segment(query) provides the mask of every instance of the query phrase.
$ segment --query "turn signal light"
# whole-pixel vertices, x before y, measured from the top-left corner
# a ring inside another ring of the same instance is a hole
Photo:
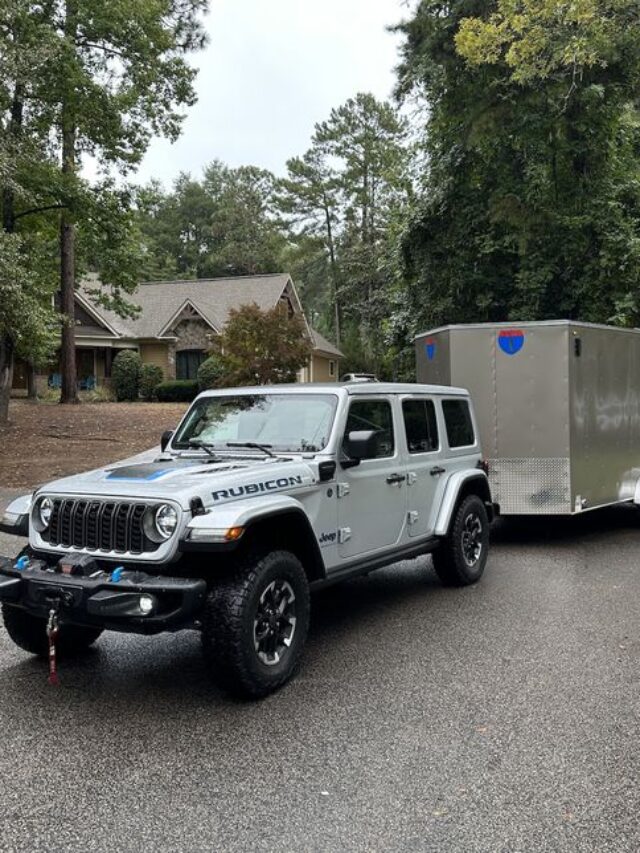
[[[224,538],[228,541],[235,541],[239,539],[242,535],[244,531],[244,527],[232,527],[227,530]]]

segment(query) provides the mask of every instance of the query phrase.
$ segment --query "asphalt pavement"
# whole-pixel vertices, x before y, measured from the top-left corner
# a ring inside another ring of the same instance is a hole
[[[639,851],[640,798],[640,514],[619,509],[571,522],[500,524],[482,583],[460,591],[440,588],[427,558],[394,566],[319,594],[313,601],[313,619],[305,661],[299,676],[279,693],[259,703],[237,703],[209,684],[194,632],[148,639],[106,634],[82,659],[61,665],[61,687],[48,687],[45,666],[14,647],[0,628],[0,849],[22,851],[469,851]],[[0,554],[18,543],[0,535]]]

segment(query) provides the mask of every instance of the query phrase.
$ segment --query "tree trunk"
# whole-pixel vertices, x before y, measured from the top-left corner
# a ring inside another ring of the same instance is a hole
[[[335,344],[339,349],[341,338],[341,325],[338,274],[335,250],[331,220],[331,212],[325,196],[324,203],[324,209],[327,234],[327,243],[329,252],[332,284],[332,297],[334,313],[334,324]]]
[[[68,214],[64,212],[61,218],[60,241],[61,265],[61,298],[60,309],[63,316],[63,322],[61,332],[61,375],[62,385],[60,403],[78,403],[76,362],[75,351],[75,306],[74,302],[75,288],[75,226],[69,219]]]
[[[63,319],[61,334],[61,403],[78,403],[75,340],[75,226],[72,213],[72,204],[62,211],[60,227],[60,291],[61,295],[60,308]],[[68,91],[63,98],[61,114],[62,148],[62,169],[63,181],[68,192],[76,171],[75,155],[76,137],[76,123],[70,95]],[[65,37],[71,45],[75,45],[77,33],[76,7],[75,0],[67,0],[65,7],[66,12],[64,30]]]
[[[12,339],[8,336],[3,336],[0,340],[0,425],[8,423],[9,403],[13,377],[14,351],[14,345]]]
[[[0,339],[0,425],[8,423],[10,397],[13,378],[15,343],[7,332]],[[19,82],[15,88],[14,95],[11,106],[11,116],[8,129],[10,139],[15,142],[20,134],[23,120],[23,87]],[[8,186],[3,189],[2,196],[2,222],[3,230],[7,233],[13,233],[15,229],[15,196],[12,188]]]
[[[27,364],[27,378],[28,398],[33,400],[37,399],[36,371],[33,363],[29,362]]]

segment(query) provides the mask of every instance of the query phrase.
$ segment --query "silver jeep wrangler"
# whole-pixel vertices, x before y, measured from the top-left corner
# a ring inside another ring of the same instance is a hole
[[[0,526],[4,531],[29,536],[29,545],[18,559],[0,559],[0,590],[5,628],[18,646],[36,655],[50,655],[53,637],[59,654],[69,654],[93,643],[104,629],[146,634],[194,628],[201,632],[204,655],[214,678],[235,694],[261,698],[288,680],[299,665],[308,629],[311,590],[431,551],[436,571],[443,583],[462,586],[476,582],[484,571],[489,545],[489,523],[495,515],[468,392],[460,389],[407,384],[366,383],[347,385],[274,386],[210,391],[198,396],[174,432],[165,433],[160,447],[125,462],[53,482],[10,504]]]

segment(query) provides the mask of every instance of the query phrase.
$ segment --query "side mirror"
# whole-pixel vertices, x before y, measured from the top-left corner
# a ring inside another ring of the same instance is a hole
[[[361,430],[349,432],[345,439],[343,447],[350,460],[357,462],[376,457],[378,450],[378,444],[379,432],[374,430]]]
[[[162,453],[164,452],[172,437],[174,433],[174,430],[166,430],[162,435],[160,444]]]

